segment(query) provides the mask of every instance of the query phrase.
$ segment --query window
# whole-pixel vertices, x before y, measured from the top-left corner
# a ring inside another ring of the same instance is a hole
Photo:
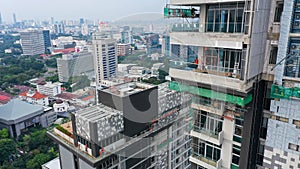
[[[276,64],[278,49],[278,47],[276,46],[271,46],[270,56],[269,63],[270,64]]]
[[[288,123],[289,119],[284,117],[273,115],[272,114],[271,119],[283,122]]]
[[[227,4],[209,5],[207,11],[207,18],[206,31],[209,32],[216,32],[235,33],[242,33],[243,31],[244,19],[243,21],[244,15],[244,3],[233,3],[231,4]]]
[[[205,68],[209,70],[213,70],[221,72],[233,72],[236,74],[240,74],[241,66],[241,61],[242,51],[240,50],[235,50],[219,48],[205,48],[204,51],[204,64]]]
[[[195,114],[196,118],[194,126],[196,131],[198,130],[198,131],[202,132],[206,132],[210,134],[218,135],[222,130],[222,121],[221,117],[219,117],[215,115],[208,113],[204,111],[197,111]]]
[[[288,148],[289,149],[291,150],[300,152],[300,146],[292,143],[289,143]]]
[[[192,143],[193,150],[193,154],[197,156],[201,156],[214,161],[218,161],[220,159],[221,153],[221,147],[211,143],[203,141],[202,140],[197,138],[193,138],[193,145]]]
[[[275,14],[274,18],[274,22],[280,22],[281,18],[281,16],[283,9],[283,3],[281,2],[277,2],[276,5]]]
[[[295,127],[300,129],[300,121],[298,120],[293,120],[293,124],[294,124],[297,126]]]

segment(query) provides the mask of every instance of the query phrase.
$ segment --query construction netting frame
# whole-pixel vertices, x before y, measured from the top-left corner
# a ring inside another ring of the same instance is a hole
[[[300,89],[299,87],[289,88],[285,88],[285,87],[273,84],[271,88],[271,92],[270,96],[271,98],[280,99],[289,99],[293,97],[298,98],[300,98]]]
[[[192,17],[194,16],[191,9],[187,9],[171,8],[164,8],[164,16],[167,17]]]
[[[169,89],[182,92],[186,92],[197,95],[209,98],[227,102],[235,104],[243,107],[245,106],[252,101],[252,94],[250,94],[244,98],[242,97],[232,95],[218,92],[211,90],[203,88],[200,88],[183,84],[177,82],[171,81],[173,82],[169,82]]]

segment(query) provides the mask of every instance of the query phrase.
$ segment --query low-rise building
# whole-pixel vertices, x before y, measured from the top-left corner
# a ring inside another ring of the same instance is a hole
[[[130,44],[117,44],[117,56],[125,56],[130,54],[131,53]]]
[[[47,83],[42,83],[37,85],[37,88],[38,92],[39,92],[46,95],[51,96],[55,96],[62,93],[61,88],[61,83],[57,82],[55,83],[49,82],[45,82]]]
[[[42,94],[36,91],[30,90],[29,91],[21,93],[20,95],[19,93],[19,98],[27,102],[34,104],[38,104],[44,106],[48,106],[49,104],[49,100],[47,95]]]
[[[54,112],[59,113],[63,113],[68,111],[69,109],[69,105],[68,103],[63,101],[59,99],[57,99],[55,103],[53,105]]]
[[[18,99],[12,99],[11,101],[4,105],[0,106],[0,129],[4,128],[8,129],[11,136],[12,137],[18,137],[24,129],[26,129],[37,124],[39,124],[43,127],[47,127],[51,125],[56,119],[56,114],[51,111],[46,111],[45,113],[43,106],[30,104],[26,102],[22,101]]]

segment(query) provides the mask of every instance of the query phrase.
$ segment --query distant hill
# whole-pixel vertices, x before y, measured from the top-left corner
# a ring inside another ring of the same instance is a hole
[[[159,13],[139,13],[141,14],[136,14],[128,16],[125,16],[120,18],[113,21],[113,23],[118,24],[138,24],[155,23],[163,23],[167,21],[164,18],[163,14]]]

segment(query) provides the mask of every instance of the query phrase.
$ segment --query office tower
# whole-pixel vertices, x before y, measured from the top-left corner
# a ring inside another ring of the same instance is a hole
[[[162,39],[162,55],[163,53],[166,57],[170,57],[171,52],[170,37],[169,35],[165,35]]]
[[[158,34],[150,33],[146,35],[145,38],[146,42],[146,46],[147,54],[149,54],[158,53],[159,51],[159,36]]]
[[[51,25],[54,25],[54,17],[51,17]]]
[[[101,84],[101,80],[110,79],[108,78],[116,77],[117,75],[117,49],[116,40],[114,39],[109,35],[104,32],[98,32],[93,34],[92,38],[92,42],[94,51],[93,50],[95,68],[96,80],[97,85]]]
[[[0,12],[0,26],[2,23],[2,16]]]
[[[16,15],[17,14],[13,13],[13,23],[16,24],[17,22]]]
[[[181,92],[192,94],[191,112],[193,113],[193,125],[190,134],[192,137],[191,151],[189,159],[190,160],[192,169],[207,168],[211,169],[228,168],[236,169],[239,168],[256,168],[258,163],[262,164],[260,138],[261,124],[263,121],[263,107],[265,92],[268,83],[262,78],[264,64],[268,30],[269,18],[271,10],[271,0],[245,0],[217,1],[209,0],[205,1],[199,0],[186,1],[182,0],[171,0],[164,10],[165,17],[174,18],[181,18],[184,23],[179,26],[173,26],[170,35],[170,44],[178,45],[198,47],[197,58],[193,61],[188,61],[184,57],[182,61],[175,61],[170,63],[171,67],[169,71],[172,80],[169,84],[169,88]]]
[[[150,169],[159,168],[180,168],[185,169],[190,168],[190,164],[188,160],[191,140],[188,134],[190,127],[189,121],[190,117],[189,107],[187,107],[190,97],[184,94],[168,90],[166,84],[156,86],[135,82],[131,82],[114,86],[99,91],[99,95],[100,101],[99,105],[82,109],[71,115],[72,121],[50,131],[46,133],[59,144],[61,169],[74,169],[78,168],[91,169],[113,169],[146,168]]]
[[[130,54],[131,53],[131,49],[129,48],[131,48],[130,44],[117,44],[117,56],[125,56]]]
[[[271,47],[270,61],[268,62],[273,64],[272,68],[275,70],[273,85],[271,87],[270,94],[271,102],[270,100],[269,110],[266,110],[266,115],[268,119],[265,122],[264,126],[267,131],[267,135],[265,139],[265,147],[263,165],[264,168],[300,168],[300,118],[299,109],[300,111],[300,100],[299,102],[300,84],[299,80],[300,74],[300,64],[299,51],[300,47],[299,36],[298,34],[300,30],[299,24],[300,22],[300,14],[298,9],[300,4],[300,1],[288,0],[282,1],[274,1],[272,5],[276,8],[275,12],[271,15],[273,24],[272,27],[272,36],[275,40]]]
[[[129,30],[125,29],[125,30],[121,32],[121,43],[129,44],[133,44],[133,39],[132,32]]]
[[[43,32],[39,30],[29,30],[21,32],[20,33],[20,37],[22,49],[23,51],[23,55],[36,55],[43,54],[45,51],[45,45]]]
[[[48,52],[48,48],[52,46],[51,43],[50,31],[48,30],[44,30],[42,31],[43,35],[45,50],[45,52]]]
[[[81,26],[81,34],[87,36],[85,35],[89,35],[89,28],[87,24],[85,23],[84,22]]]
[[[81,25],[85,23],[84,19],[82,18],[80,18],[79,23],[79,25]]]
[[[59,80],[61,82],[68,82],[70,78],[75,76],[79,76],[83,74],[89,75],[90,74],[94,74],[94,69],[93,54],[85,51],[83,52],[79,52],[81,53],[63,55],[62,58],[57,58],[57,64]]]
[[[57,34],[64,34],[65,32],[65,25],[62,23],[58,23],[54,24],[54,32]]]

